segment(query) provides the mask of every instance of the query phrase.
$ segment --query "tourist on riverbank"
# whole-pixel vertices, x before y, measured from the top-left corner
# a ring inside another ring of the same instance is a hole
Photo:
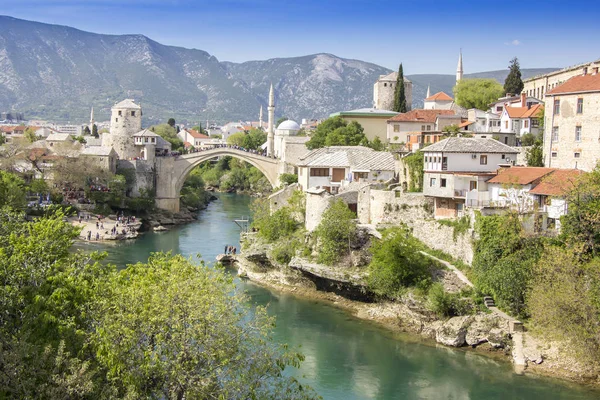
[[[227,254],[228,246],[229,245],[225,245],[224,250],[224,254]]]

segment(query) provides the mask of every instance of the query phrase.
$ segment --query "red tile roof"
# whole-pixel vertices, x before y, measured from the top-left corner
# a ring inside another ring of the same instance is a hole
[[[557,169],[552,173],[543,179],[536,187],[529,191],[530,194],[546,195],[551,196],[562,196],[569,192],[574,186],[579,176],[583,173],[581,170],[571,169]]]
[[[412,110],[406,113],[402,113],[395,116],[387,121],[394,122],[419,122],[434,123],[438,115],[453,115],[456,113],[452,110],[431,110],[415,109],[417,110]]]
[[[516,184],[523,185],[530,184],[553,172],[555,169],[551,168],[537,167],[512,167],[500,169],[498,175],[488,181],[488,183],[511,184]]]
[[[593,92],[600,91],[600,73],[595,74],[581,75],[573,77],[566,81],[566,82],[547,92],[546,95],[553,95],[573,93],[584,92]]]
[[[476,123],[473,121],[465,121],[458,125],[459,128],[462,128],[470,125]]]
[[[453,98],[443,92],[439,92],[432,95],[425,99],[425,101],[453,101]]]
[[[209,137],[209,136],[202,134],[195,130],[191,129],[186,129],[187,132],[193,137],[197,139],[208,139]]]
[[[505,111],[506,110],[510,118],[531,118],[536,116],[545,107],[541,104],[537,104],[530,107],[505,107]]]

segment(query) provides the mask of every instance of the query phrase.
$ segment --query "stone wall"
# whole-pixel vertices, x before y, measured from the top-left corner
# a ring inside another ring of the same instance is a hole
[[[288,201],[295,191],[302,190],[302,186],[297,183],[289,185],[273,194],[269,196],[269,200],[270,212],[272,213],[283,207],[288,205]]]
[[[329,206],[333,196],[323,189],[317,190],[310,190],[306,192],[306,203],[305,226],[306,230],[310,232],[314,231],[320,223],[323,214]]]

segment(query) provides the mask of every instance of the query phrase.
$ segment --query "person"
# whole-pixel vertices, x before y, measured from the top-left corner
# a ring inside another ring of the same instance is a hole
[[[90,241],[91,239],[91,230],[89,230],[87,234],[87,240]]]
[[[235,255],[237,250],[236,247],[233,247],[233,255]]]
[[[97,230],[99,227],[99,223],[100,222],[96,221],[96,226]]]
[[[229,246],[225,245],[224,250],[224,254],[227,254],[227,251],[228,247]]]
[[[98,232],[96,232],[96,241],[100,240],[100,236]]]

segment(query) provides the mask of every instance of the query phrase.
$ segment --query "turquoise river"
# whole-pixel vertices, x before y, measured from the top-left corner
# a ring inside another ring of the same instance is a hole
[[[303,353],[306,359],[301,368],[287,371],[314,388],[326,400],[381,399],[452,399],[456,400],[521,399],[600,399],[600,392],[560,381],[530,375],[520,376],[513,373],[510,364],[470,352],[422,343],[414,337],[393,333],[372,323],[356,319],[345,312],[325,303],[297,298],[292,295],[273,292],[248,282],[238,281],[238,285],[247,292],[253,305],[268,305],[269,312],[277,318],[275,333],[276,340],[289,345]],[[151,252],[166,251],[188,255],[200,254],[208,262],[212,262],[227,243],[239,246],[239,229],[232,220],[249,214],[250,197],[241,195],[222,195],[199,215],[198,221],[166,232],[145,234],[138,240],[114,245],[84,244],[77,246],[89,250],[103,250],[108,252],[108,260],[118,266],[145,260]]]

